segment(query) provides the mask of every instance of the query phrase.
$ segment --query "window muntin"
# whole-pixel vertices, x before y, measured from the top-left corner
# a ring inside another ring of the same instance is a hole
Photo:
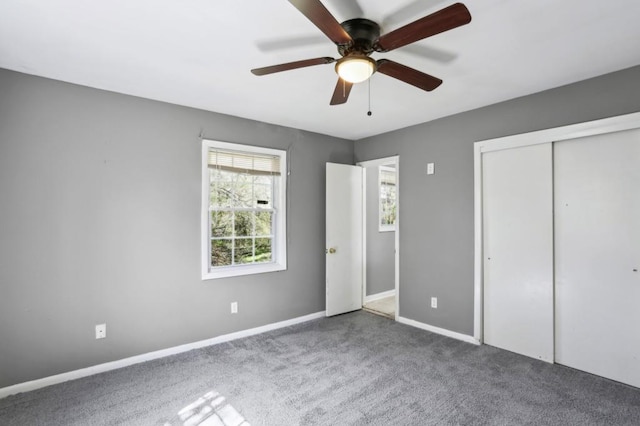
[[[203,279],[282,270],[286,269],[286,238],[285,201],[286,175],[284,169],[286,162],[286,151],[211,141],[203,141],[203,190],[203,210],[207,217],[203,219],[207,239],[203,243]]]
[[[397,196],[396,187],[396,168],[382,165],[378,167],[379,182],[379,231],[395,231],[396,213],[396,200]]]

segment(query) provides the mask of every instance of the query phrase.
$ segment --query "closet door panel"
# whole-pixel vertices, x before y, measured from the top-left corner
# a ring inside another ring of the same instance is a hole
[[[552,144],[548,143],[484,153],[482,158],[483,208],[483,267],[484,281],[483,308],[484,342],[490,345],[553,363],[553,229]]]
[[[640,387],[640,270],[640,131],[638,129],[554,143],[556,286],[556,362],[638,387]]]

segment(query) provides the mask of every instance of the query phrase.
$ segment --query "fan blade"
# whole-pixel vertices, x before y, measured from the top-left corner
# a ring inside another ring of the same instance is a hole
[[[381,73],[397,79],[426,91],[431,91],[438,87],[442,82],[442,80],[393,61],[382,59],[377,61],[377,71]]]
[[[340,78],[339,78],[336,86],[331,100],[329,105],[337,105],[346,103],[350,93],[353,83],[348,82]]]
[[[329,57],[320,57],[322,58],[317,58],[286,63],[260,68],[252,69],[251,72],[255,75],[260,76],[268,74],[301,68],[310,66],[333,63],[336,59]]]
[[[288,1],[303,14],[331,40],[338,45],[347,45],[353,42],[352,38],[340,24],[319,0],[290,0]]]
[[[375,50],[382,52],[386,52],[443,32],[467,24],[471,21],[471,16],[466,6],[461,3],[457,3],[432,14],[422,18],[380,37],[375,44]]]

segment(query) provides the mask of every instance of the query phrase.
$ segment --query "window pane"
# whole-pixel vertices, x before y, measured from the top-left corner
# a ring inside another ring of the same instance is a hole
[[[255,243],[255,262],[272,262],[272,238],[256,238]]]
[[[219,240],[215,239],[211,241],[211,267],[227,266],[232,264],[232,240]]]
[[[269,211],[263,212],[255,212],[256,222],[256,227],[255,236],[272,236],[272,221],[273,213]]]
[[[381,185],[381,209],[382,213],[381,222],[382,225],[391,225],[395,224],[396,211],[395,190],[395,186],[385,185]]]
[[[235,236],[253,236],[253,217],[255,213],[251,212],[235,211]]]
[[[245,264],[253,262],[253,238],[243,238],[241,239],[235,239],[235,243],[234,264]]]
[[[392,228],[396,220],[396,191],[395,170],[386,166],[379,166],[379,190],[380,212],[380,225]]]
[[[256,184],[267,185],[272,185],[273,181],[273,176],[267,175],[258,175],[254,177],[255,179],[254,183],[255,182]]]
[[[238,208],[247,207],[253,207],[253,176],[244,174],[235,173],[234,193],[233,206]]]
[[[227,211],[212,211],[211,214],[211,237],[231,237],[233,232],[232,223],[232,213]]]
[[[214,207],[231,207],[233,194],[232,191],[232,186],[234,174],[216,169],[209,169],[210,177],[210,205]]]
[[[254,197],[255,207],[260,208],[266,208],[270,209],[274,207],[272,205],[273,183],[273,176],[254,176]]]
[[[382,206],[382,212],[383,214],[381,220],[381,225],[391,225],[395,224],[396,210],[394,203],[385,202]]]

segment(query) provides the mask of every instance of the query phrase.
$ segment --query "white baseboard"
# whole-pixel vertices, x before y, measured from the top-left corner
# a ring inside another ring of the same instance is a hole
[[[395,296],[395,289],[371,295],[367,296],[364,297],[364,303],[368,303],[377,300],[392,296]]]
[[[480,343],[477,339],[472,336],[459,333],[455,332],[445,329],[433,326],[420,322],[402,317],[398,317],[397,320],[398,322],[418,328],[435,333],[476,345],[480,345]]]
[[[246,330],[236,332],[200,341],[151,352],[89,367],[17,384],[0,389],[0,399],[14,394],[31,391],[48,386],[128,366],[200,348],[230,341],[263,333],[320,318],[324,318],[326,313],[323,311],[316,313]]]

